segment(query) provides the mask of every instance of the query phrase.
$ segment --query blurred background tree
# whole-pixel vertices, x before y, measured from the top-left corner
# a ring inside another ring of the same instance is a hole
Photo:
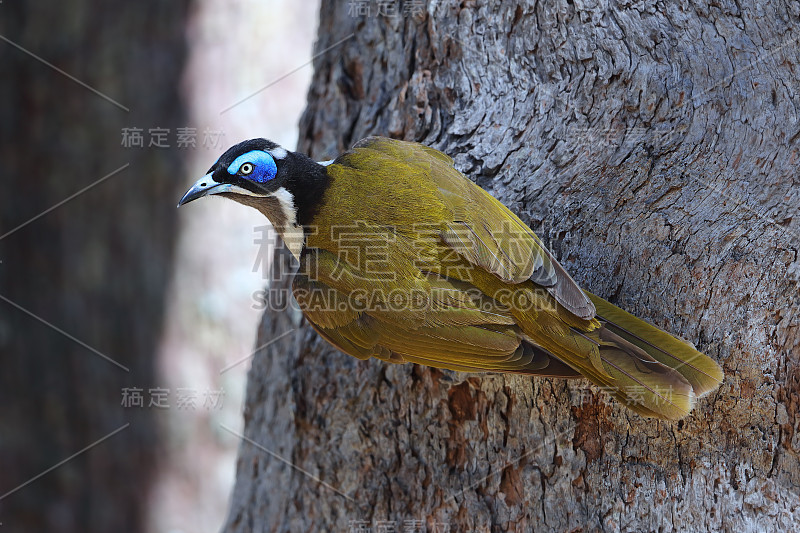
[[[217,532],[226,511],[239,439],[219,426],[240,429],[245,363],[219,373],[251,352],[253,332],[261,312],[252,294],[265,284],[255,241],[263,218],[216,201],[180,212],[174,207],[184,188],[206,169],[228,145],[248,137],[269,135],[292,147],[310,76],[309,62],[317,12],[316,2],[201,0],[163,3],[148,1],[114,6],[91,0],[71,0],[50,5],[0,2],[0,378],[0,528],[10,531],[106,532],[110,531]],[[207,393],[219,394],[219,407],[205,406]],[[167,409],[149,405],[163,391]]]
[[[7,2],[0,5],[0,174],[2,181],[0,217],[0,404],[0,494],[0,523],[14,531],[142,531],[160,435],[151,409],[121,409],[122,388],[155,386],[156,349],[162,328],[164,297],[172,265],[177,216],[172,199],[178,195],[185,169],[180,151],[149,149],[148,128],[174,129],[187,123],[178,88],[186,56],[185,32],[188,2],[140,2],[114,5],[79,0],[55,3]],[[144,127],[144,148],[121,147],[122,128]],[[25,486],[19,486],[91,445],[95,446]]]

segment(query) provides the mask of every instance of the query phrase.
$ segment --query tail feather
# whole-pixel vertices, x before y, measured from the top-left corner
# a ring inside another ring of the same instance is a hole
[[[696,399],[717,389],[724,376],[718,364],[688,344],[622,310],[602,299],[587,293],[596,308],[600,326],[590,331],[572,327],[569,341],[563,338],[557,343],[543,345],[547,351],[606,391],[630,409],[646,416],[674,420],[682,418],[690,413]]]
[[[606,371],[614,380],[614,385],[605,389],[627,407],[644,415],[668,419],[681,419],[693,409],[695,394],[692,386],[687,379],[675,370],[659,362],[637,347],[603,327],[598,332],[601,342],[599,349],[601,361]]]
[[[717,389],[724,378],[721,366],[686,342],[682,341],[592,294],[586,292],[596,307],[598,317],[604,324],[604,330],[612,333],[645,352],[653,359],[679,372],[690,384],[696,397],[702,397]]]
[[[643,350],[610,331],[604,325],[593,331],[581,333],[571,327],[572,340],[582,340],[584,349],[592,350],[591,355],[581,349],[577,351],[565,348],[572,344],[566,341],[559,349],[553,350],[550,359],[561,361],[591,381],[628,408],[644,416],[675,420],[685,417],[692,410],[696,395],[690,382],[676,370],[656,360]],[[549,375],[541,371],[528,371],[532,374]],[[537,362],[536,357],[531,363]]]

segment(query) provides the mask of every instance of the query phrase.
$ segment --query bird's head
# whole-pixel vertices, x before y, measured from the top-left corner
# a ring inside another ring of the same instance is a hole
[[[271,221],[293,253],[298,256],[304,242],[304,227],[310,220],[328,183],[325,166],[315,162],[303,154],[289,151],[266,139],[260,138],[247,140],[231,147],[212,165],[208,172],[189,189],[178,203],[179,207],[204,196],[217,195],[229,198],[260,211]]]
[[[189,189],[177,205],[180,206],[205,196],[220,194],[251,206],[254,198],[264,198],[273,197],[285,184],[287,173],[284,162],[288,155],[288,151],[267,139],[251,139],[230,147],[211,167],[206,174]]]

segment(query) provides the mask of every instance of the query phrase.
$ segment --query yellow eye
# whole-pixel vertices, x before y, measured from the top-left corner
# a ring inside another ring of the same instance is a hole
[[[248,175],[252,173],[254,169],[254,165],[251,163],[247,162],[243,164],[242,164],[240,168],[239,169],[239,173],[242,175]]]

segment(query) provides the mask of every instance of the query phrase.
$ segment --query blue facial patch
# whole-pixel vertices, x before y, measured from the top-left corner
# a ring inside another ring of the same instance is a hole
[[[253,150],[238,157],[231,163],[227,169],[228,173],[235,176],[244,163],[250,163],[254,166],[254,170],[250,174],[243,176],[246,179],[260,183],[264,183],[274,178],[277,172],[277,166],[272,156],[267,152],[260,150]]]

